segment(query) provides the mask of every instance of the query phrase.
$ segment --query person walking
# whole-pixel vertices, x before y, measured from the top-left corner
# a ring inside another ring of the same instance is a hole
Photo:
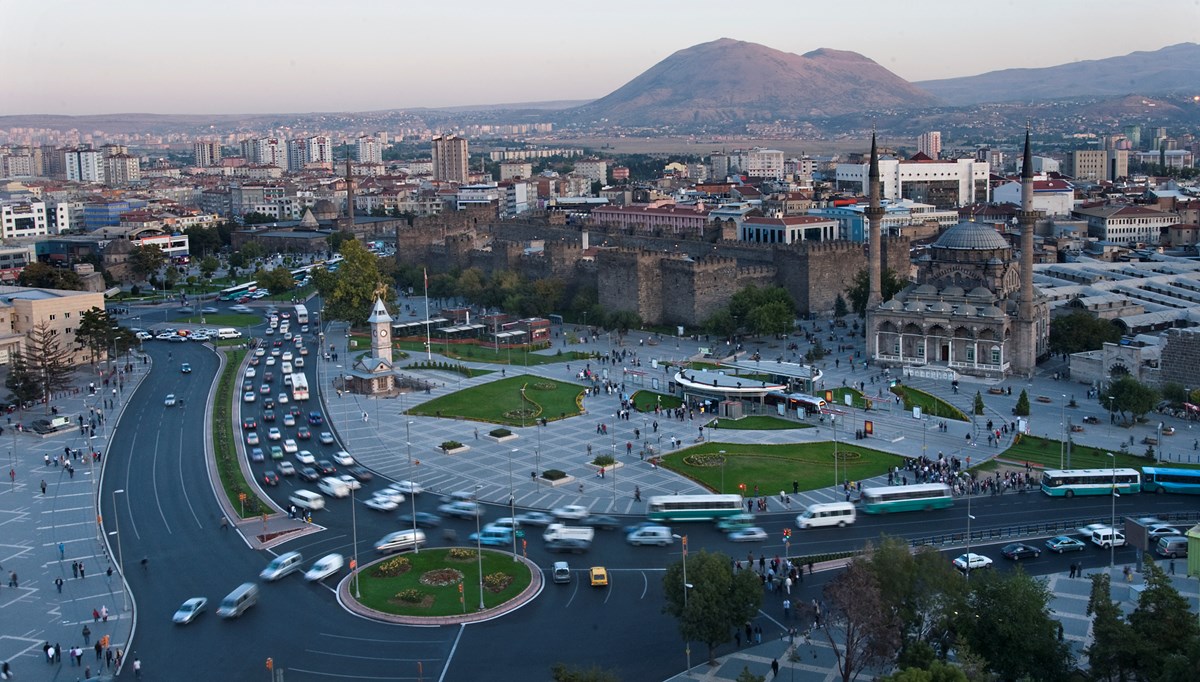
[[[54,580],[58,593],[62,592],[63,585],[64,583],[62,577],[58,577]]]
[[[60,554],[60,560],[65,560],[65,546],[63,542],[59,542],[58,547]]]
[[[133,668],[135,677],[140,679],[141,675],[141,671],[142,665],[140,660],[135,653],[135,657],[133,663]]]
[[[10,572],[9,587],[14,588],[18,588],[19,584],[18,577],[15,571]]]
[[[47,488],[47,486],[46,482],[43,478],[40,483],[41,492],[43,496],[45,496]]]
[[[84,641],[84,645],[90,645],[90,639],[91,631],[89,627],[85,624],[82,629],[81,633]]]
[[[773,673],[773,677],[777,677],[779,670],[779,663],[777,658],[772,660],[771,666]]]

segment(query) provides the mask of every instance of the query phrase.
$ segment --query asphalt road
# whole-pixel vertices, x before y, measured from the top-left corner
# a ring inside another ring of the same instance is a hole
[[[442,679],[449,681],[491,679],[547,679],[554,661],[613,669],[624,679],[664,679],[684,669],[684,652],[674,620],[663,615],[663,567],[679,558],[679,544],[667,548],[629,547],[616,531],[597,531],[596,541],[587,555],[547,555],[535,530],[528,539],[529,558],[547,569],[555,560],[568,560],[577,572],[569,585],[548,584],[539,598],[503,618],[467,626],[416,628],[380,624],[350,615],[336,603],[333,577],[324,584],[308,584],[298,574],[261,587],[259,604],[237,620],[220,620],[213,612],[222,597],[243,581],[254,581],[272,554],[249,550],[235,532],[221,529],[203,454],[204,401],[218,364],[215,353],[195,343],[146,342],[156,366],[132,397],[110,447],[110,456],[103,483],[104,523],[115,548],[119,526],[120,548],[138,611],[133,649],[149,676],[168,670],[215,679],[247,679],[263,671],[267,656],[287,671],[288,680],[346,677],[383,680]],[[924,537],[966,529],[966,503],[961,500],[953,509],[882,517],[862,516],[852,527],[794,531],[791,554],[852,549],[884,532],[907,537]],[[1072,517],[1104,522],[1111,514],[1110,498],[1053,499],[1033,493],[975,498],[971,511],[976,529]],[[708,523],[679,526],[693,552],[706,548],[736,557],[783,554],[782,528],[793,525],[794,514],[759,517],[770,539],[746,545],[730,543]],[[313,520],[328,530],[283,545],[278,551],[301,551],[309,563],[328,552],[353,553],[350,499],[332,500]],[[372,557],[371,543],[399,526],[394,513],[373,512],[361,503],[386,481],[375,480],[356,495],[358,551],[365,562]],[[1090,547],[1077,555],[1044,555],[1024,566],[1035,573],[1063,571],[1075,560],[1090,568],[1108,564],[1109,553]],[[1120,497],[1116,514],[1190,510],[1189,501],[1170,496]],[[209,598],[209,612],[189,626],[172,626],[170,616],[179,604],[193,595]],[[584,569],[602,564],[612,572],[608,589],[588,588]],[[822,573],[795,588],[795,599],[812,599],[832,573]],[[313,487],[292,477],[267,490],[283,507],[293,486]],[[242,407],[258,418],[264,449],[268,449],[262,399]],[[447,520],[442,526],[455,529],[461,541],[474,529],[474,522]],[[761,622],[765,631],[777,631],[767,619],[780,617],[769,594]],[[315,438],[299,445],[319,455],[333,453],[337,446],[322,446]],[[417,510],[432,511],[439,501],[430,492],[418,497]],[[994,558],[1000,569],[1012,565],[999,557],[998,546],[971,548]],[[276,405],[277,425],[291,438],[297,429],[283,427],[282,414],[290,405]],[[186,408],[163,406],[168,392],[186,400]],[[509,514],[506,507],[490,507],[484,521]],[[1117,563],[1133,561],[1133,550],[1117,550]],[[444,544],[440,530],[427,532],[432,545]],[[703,659],[700,645],[693,645],[693,664]],[[191,363],[191,375],[179,373],[181,362]],[[275,464],[254,464],[256,475]],[[320,409],[315,396],[303,410]],[[283,389],[277,370],[273,394]],[[137,564],[148,556],[145,571]]]

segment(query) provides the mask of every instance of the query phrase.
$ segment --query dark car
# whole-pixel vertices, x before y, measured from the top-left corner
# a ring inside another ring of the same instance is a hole
[[[248,430],[257,429],[257,421],[253,416],[243,418],[243,423],[242,425],[243,429]]]
[[[620,523],[615,517],[604,515],[590,515],[582,521],[582,525],[589,526],[604,530],[614,530],[620,527]]]
[[[545,542],[545,549],[550,552],[563,553],[570,553],[581,554],[587,551],[590,547],[590,543],[585,540],[574,538],[558,538],[560,539],[550,540]]]
[[[1011,560],[1018,561],[1023,559],[1036,558],[1040,556],[1041,550],[1023,543],[1013,543],[1007,545],[1002,548],[1001,553],[1004,557]]]
[[[298,418],[302,416],[302,411],[300,407],[293,405],[289,410],[289,412],[293,417]]]
[[[306,466],[299,470],[298,475],[305,480],[311,482],[315,482],[321,478],[321,473],[312,467]]]
[[[245,381],[242,388],[243,392],[249,392],[254,390],[253,382]]]
[[[182,363],[181,368],[181,373],[188,374],[186,373],[191,373],[192,369],[189,363]]]
[[[361,466],[351,466],[345,472],[357,480],[363,482],[367,482],[373,479],[373,473]]]
[[[335,474],[337,470],[335,465],[329,460],[322,459],[317,461],[316,466],[317,469],[323,476],[327,476]]]
[[[439,525],[441,520],[438,516],[427,512],[416,512],[416,525],[419,527],[435,527]],[[402,526],[407,526],[411,527],[413,523],[413,514],[399,515],[398,520]]]
[[[309,413],[308,417],[308,421],[310,425],[318,426],[323,424],[324,422],[323,416],[318,412],[314,411]]]
[[[267,397],[264,401],[263,406],[264,404],[264,409],[269,410],[273,410],[275,406],[274,398]]]
[[[273,422],[276,420],[276,416],[273,410],[268,409],[263,412],[263,420],[266,422]]]
[[[266,471],[263,476],[262,480],[265,485],[276,486],[279,482],[279,477],[277,473],[273,471]]]
[[[1057,536],[1046,541],[1045,545],[1051,551],[1061,554],[1067,551],[1083,551],[1086,546],[1084,542],[1068,536]]]
[[[307,440],[311,439],[312,435],[311,431],[306,427],[302,426],[297,430],[296,437],[299,439]]]

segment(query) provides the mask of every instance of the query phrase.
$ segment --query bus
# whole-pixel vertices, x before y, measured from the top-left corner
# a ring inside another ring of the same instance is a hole
[[[294,401],[307,401],[309,398],[309,389],[306,377],[304,373],[293,373],[291,376],[291,384]]]
[[[297,324],[302,325],[309,323],[309,314],[305,305],[301,304],[297,304],[294,309]]]
[[[1160,494],[1164,492],[1186,494],[1200,494],[1200,470],[1156,467],[1142,467],[1142,473],[1143,481],[1142,486],[1144,491]]]
[[[742,497],[736,494],[708,494],[706,495],[684,495],[654,496],[649,498],[647,518],[656,521],[678,521],[713,520],[735,515],[745,511],[745,504]]]
[[[906,511],[942,509],[952,506],[951,490],[948,485],[938,483],[934,484],[922,484],[863,488],[861,499],[864,512],[875,514]]]
[[[1072,497],[1076,495],[1109,495],[1114,487],[1121,494],[1139,493],[1141,489],[1141,475],[1137,470],[1125,468],[1098,469],[1047,470],[1043,472],[1041,490],[1048,495],[1059,497]]]

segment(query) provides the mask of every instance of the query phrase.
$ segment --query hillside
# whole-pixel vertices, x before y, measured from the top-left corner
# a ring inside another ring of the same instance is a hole
[[[1038,101],[1085,97],[1114,97],[1129,94],[1159,95],[1185,92],[1191,94],[1200,91],[1200,44],[1182,43],[1150,52],[1136,52],[1111,58],[1084,61],[1043,68],[1007,69],[973,76],[919,82],[915,84],[953,106],[962,106],[988,102],[1017,101]]]
[[[820,49],[799,56],[741,40],[722,39],[677,51],[604,98],[563,113],[578,121],[604,120],[623,125],[705,124],[831,116],[869,109],[909,109],[938,104],[935,98],[869,59],[854,52]]]

